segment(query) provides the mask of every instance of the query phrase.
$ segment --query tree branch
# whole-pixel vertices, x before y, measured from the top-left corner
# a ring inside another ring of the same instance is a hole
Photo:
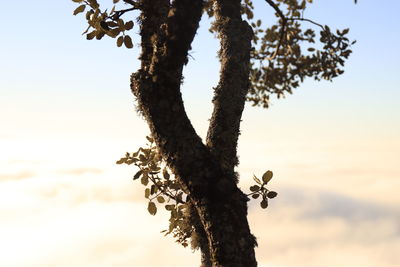
[[[123,2],[132,6],[133,7],[125,9],[119,10],[117,10],[113,13],[116,13],[112,16],[110,17],[114,20],[118,20],[121,16],[127,12],[129,12],[135,10],[141,9],[141,4],[132,0],[123,0]]]
[[[325,29],[323,25],[316,22],[310,19],[304,18],[287,18],[288,21],[305,21],[313,24],[323,29],[324,31]]]
[[[284,39],[287,25],[288,20],[289,21],[306,21],[318,26],[324,30],[325,30],[324,26],[310,19],[304,18],[287,18],[275,3],[271,0],[265,0],[276,12],[281,19],[282,20],[280,33],[280,37],[277,45],[275,49],[274,53],[271,57],[265,58],[268,60],[273,60],[277,55]]]
[[[214,89],[214,96],[213,100],[214,108],[207,135],[207,145],[226,170],[233,172],[234,168],[238,163],[236,147],[240,130],[240,123],[245,101],[245,97],[249,88],[250,56],[252,33],[251,27],[246,22],[241,19],[239,0],[221,0],[216,2],[215,9],[216,27],[220,41],[221,47],[219,54],[221,64],[219,85]]]
[[[197,30],[202,13],[203,5],[203,0],[175,0],[170,8],[166,22],[160,25],[157,21],[158,17],[151,17],[144,10],[141,16],[142,56],[142,68],[131,76],[131,89],[137,99],[139,109],[149,125],[152,136],[156,140],[157,147],[183,187],[185,192],[193,193],[196,199],[213,194],[212,180],[223,177],[218,162],[212,156],[195,131],[185,111],[180,90],[183,68],[187,60],[188,52]],[[143,8],[155,8],[156,4],[143,0],[148,6]],[[219,173],[218,177],[215,177],[215,173]]]
[[[277,55],[284,39],[285,33],[286,31],[287,19],[277,5],[271,0],[265,0],[276,12],[280,18],[281,18],[282,22],[280,33],[280,38],[276,47],[275,50],[274,54],[270,57],[267,58],[267,60],[273,60]]]

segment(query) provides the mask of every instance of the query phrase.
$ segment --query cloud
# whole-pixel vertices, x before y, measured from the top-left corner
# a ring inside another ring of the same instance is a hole
[[[21,172],[5,174],[6,173],[0,173],[0,181],[4,181],[17,180],[31,178],[35,176],[36,175],[34,172],[30,171],[21,171]]]
[[[75,169],[70,169],[60,170],[59,173],[61,174],[72,175],[76,175],[93,174],[99,174],[105,172],[101,169],[95,168],[73,168]]]
[[[53,176],[54,172],[36,178],[10,181],[0,188],[0,212],[2,216],[0,231],[0,248],[5,256],[0,259],[0,266],[94,266],[98,267],[117,266],[179,267],[199,265],[199,255],[177,245],[171,237],[165,237],[159,232],[167,227],[168,219],[165,213],[161,212],[154,217],[148,214],[143,196],[143,186],[129,179],[130,169],[124,175],[110,172],[85,174],[85,179],[81,179],[81,175],[66,175]],[[338,266],[387,267],[400,266],[398,254],[400,250],[399,211],[396,207],[381,204],[372,198],[368,200],[358,198],[332,191],[326,191],[301,187],[277,186],[278,197],[273,200],[267,210],[262,210],[253,202],[250,207],[249,216],[252,232],[257,236],[259,245],[257,255],[260,267],[334,267]]]
[[[257,236],[259,244],[257,251],[258,258],[261,263],[282,267],[291,266],[307,267],[332,266],[356,266],[371,267],[380,266],[391,267],[400,266],[400,258],[398,254],[400,247],[400,214],[399,209],[370,201],[356,199],[338,193],[314,190],[303,188],[286,188],[279,190],[280,195],[272,201],[266,212],[254,206],[250,209],[250,220],[254,234]]]
[[[371,195],[369,200],[361,199],[357,199],[348,195],[343,194],[332,191],[320,190],[313,190],[305,188],[281,187],[279,190],[279,197],[275,200],[277,205],[294,206],[301,206],[303,210],[302,216],[306,218],[321,219],[323,218],[336,217],[344,218],[351,221],[372,220],[379,218],[388,218],[392,217],[400,220],[400,209],[396,206],[374,202],[374,195]]]

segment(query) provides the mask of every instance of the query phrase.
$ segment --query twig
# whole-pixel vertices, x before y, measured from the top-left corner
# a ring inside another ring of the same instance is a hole
[[[325,30],[325,27],[322,25],[312,20],[305,18],[287,18],[288,21],[298,21],[296,20],[302,21],[306,21],[311,23],[317,26],[318,26],[324,30]]]
[[[306,21],[315,25],[318,26],[324,30],[326,30],[324,26],[312,20],[305,18],[289,18],[285,17],[285,16],[276,4],[271,0],[265,0],[276,12],[281,19],[282,21],[282,26],[280,32],[280,38],[275,50],[275,51],[272,56],[267,58],[267,60],[273,60],[277,55],[282,44],[284,37],[286,29],[287,23],[289,21]]]
[[[274,54],[270,57],[266,59],[268,60],[273,60],[277,55],[284,38],[285,32],[286,31],[287,19],[277,5],[271,0],[265,0],[276,12],[278,14],[282,21],[282,26],[280,32],[280,38],[275,50]]]

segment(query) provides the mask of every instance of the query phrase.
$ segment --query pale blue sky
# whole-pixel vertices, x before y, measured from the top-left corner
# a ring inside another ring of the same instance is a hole
[[[122,105],[121,99],[131,98],[128,86],[129,75],[138,67],[137,55],[138,49],[129,50],[115,47],[114,40],[87,41],[80,34],[85,26],[82,16],[75,17],[70,14],[75,5],[70,1],[41,1],[40,4],[30,1],[3,1],[1,10],[10,10],[2,16],[6,26],[3,28],[0,72],[1,74],[2,106],[15,113],[20,105],[29,110],[47,109],[43,102],[50,105],[74,102],[75,106],[87,105],[88,99],[97,109],[114,101]],[[399,118],[400,108],[397,104],[400,95],[397,84],[400,55],[396,52],[399,41],[399,21],[397,14],[400,5],[398,1],[362,1],[356,6],[349,0],[339,1],[316,1],[307,12],[306,16],[323,23],[342,28],[351,27],[350,36],[358,41],[354,48],[354,52],[346,66],[346,73],[332,83],[308,81],[291,96],[284,100],[274,101],[272,109],[285,106],[290,110],[307,108],[330,111],[340,114],[345,112],[350,119],[365,119],[388,123]],[[205,31],[197,36],[192,53],[193,59],[185,71],[184,95],[188,105],[203,114],[202,108],[209,103],[212,94],[211,87],[215,85],[219,68],[215,55],[218,43],[209,36]],[[269,20],[272,13],[262,0],[255,4],[261,6],[259,14]],[[197,108],[193,100],[204,100]],[[23,103],[24,99],[29,99],[28,103]]]

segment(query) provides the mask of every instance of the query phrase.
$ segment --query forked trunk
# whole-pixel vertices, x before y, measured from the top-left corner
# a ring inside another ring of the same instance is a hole
[[[188,202],[193,209],[192,223],[199,237],[199,246],[202,251],[202,267],[257,267],[254,250],[256,244],[254,236],[250,232],[247,220],[247,198],[237,187],[237,179],[234,169],[237,164],[236,149],[241,116],[249,84],[250,44],[252,33],[250,26],[240,18],[240,0],[215,0],[216,26],[221,43],[220,59],[221,63],[220,82],[215,90],[214,109],[205,145],[196,133],[185,111],[180,90],[183,66],[187,63],[187,56],[202,14],[203,0],[175,0],[170,7],[170,0],[143,0],[141,8],[142,65],[140,70],[131,76],[131,88],[138,102],[138,108],[146,120],[159,150],[167,164],[176,176],[182,186],[182,190],[188,195]]]

